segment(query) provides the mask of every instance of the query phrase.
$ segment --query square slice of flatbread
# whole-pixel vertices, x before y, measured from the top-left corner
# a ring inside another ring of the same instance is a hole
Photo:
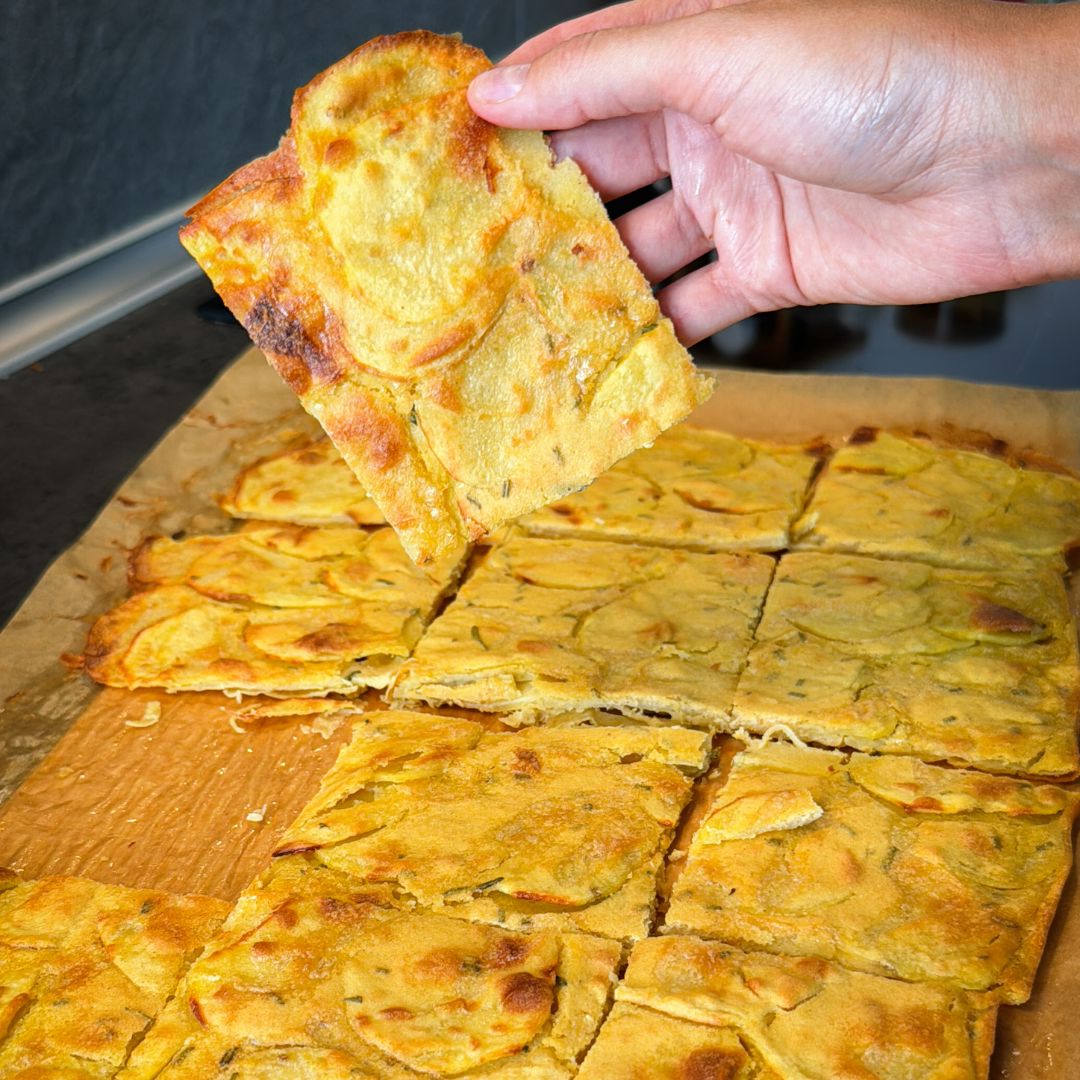
[[[167,1001],[194,954],[217,932],[230,907],[222,900],[101,884],[84,878],[50,877],[19,882],[0,894],[0,1075],[7,1077],[113,1077]]]
[[[819,447],[773,445],[739,438],[717,431],[681,424],[660,435],[652,446],[638,451],[614,465],[583,491],[560,499],[520,519],[518,525],[530,535],[625,541],[707,551],[780,551],[789,545],[791,524],[802,509],[807,488],[818,463]]]
[[[435,573],[415,567],[389,527],[370,532],[354,527],[305,528],[296,526],[256,524],[233,534],[154,540],[142,546],[133,559],[131,578],[138,591],[93,625],[86,650],[87,671],[106,685],[277,695],[353,693],[365,687],[383,687],[411,651],[440,600],[456,578],[457,566],[444,565]]]
[[[180,984],[174,1003],[136,1049],[122,1080],[198,1080],[211,1076],[328,1078],[332,1080],[393,1080],[437,1076],[497,1078],[503,1080],[567,1080],[576,1073],[577,1060],[592,1040],[610,997],[622,946],[604,938],[546,930],[525,934],[436,914],[405,912],[375,905],[359,890],[324,868],[292,866],[242,895],[222,932],[211,942]]]
[[[732,1080],[817,1080],[844,1077],[874,1078],[917,1077],[921,1080],[986,1080],[993,1043],[996,1008],[968,995],[935,985],[903,982],[849,971],[818,959],[779,958],[686,937],[644,940],[634,948],[626,975],[616,991],[616,1002],[578,1074],[579,1080],[691,1080],[720,1077]]]
[[[511,712],[524,722],[542,713],[604,709],[631,716],[652,716],[694,726],[719,726],[728,720],[736,679],[748,653],[752,631],[775,565],[766,555],[707,553],[616,543],[517,537],[494,549],[430,628],[390,691],[395,702],[461,705],[482,710]]]
[[[374,39],[322,73],[295,94],[289,131],[276,152],[241,169],[195,206],[180,237],[254,341],[329,435],[415,560],[426,563],[588,482],[688,414],[711,391],[711,380],[696,371],[579,167],[569,160],[556,163],[540,132],[499,130],[474,115],[466,100],[467,85],[490,64],[481,52],[452,37],[416,32]]]
[[[391,710],[363,714],[353,720],[353,737],[323,781],[319,792],[282,837],[275,853],[279,858],[300,857],[340,872],[362,889],[385,886],[391,906],[431,910],[512,928],[579,930],[629,940],[647,936],[651,926],[658,873],[694,781],[709,762],[709,735],[680,727],[564,725],[495,732],[469,719]]]
[[[972,765],[993,771],[1061,777],[1075,774],[1078,764],[1076,724],[1080,695],[1076,632],[1061,574],[1043,563],[1023,571],[962,571],[923,564],[843,555],[792,553],[781,559],[735,699],[735,721],[756,734],[779,722],[807,741]]]
[[[1013,568],[1018,560],[1043,559],[1064,569],[1063,553],[1080,543],[1080,479],[1049,468],[1050,462],[1010,455],[1007,447],[989,438],[983,440],[990,453],[874,429],[861,429],[833,456],[818,479],[811,501],[795,528],[796,547],[910,559],[960,568]]]
[[[1061,891],[1072,864],[1071,833],[1080,798],[1059,786],[925,764],[912,758],[798,748],[786,742],[754,742],[733,760],[726,783],[713,792],[678,870],[666,919],[666,931],[694,933],[780,953],[823,957],[857,969],[913,981],[934,981],[1016,1004],[1027,1000]]]

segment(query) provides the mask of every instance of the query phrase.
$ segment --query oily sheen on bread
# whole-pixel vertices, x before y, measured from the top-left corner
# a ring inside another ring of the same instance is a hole
[[[582,173],[571,160],[556,164],[540,133],[499,130],[477,117],[467,105],[466,86],[489,63],[481,52],[452,37],[416,32],[374,39],[322,73],[294,96],[291,127],[277,151],[242,168],[195,206],[180,238],[264,353],[331,438],[416,561],[427,561],[579,487],[683,417],[708,394],[709,380],[697,373]]]

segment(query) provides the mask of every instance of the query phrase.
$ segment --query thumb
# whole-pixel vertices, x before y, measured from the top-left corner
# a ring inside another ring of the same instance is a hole
[[[715,90],[721,69],[727,85],[738,85],[739,75],[729,70],[718,23],[731,9],[709,12],[650,25],[621,27],[582,34],[556,45],[531,63],[496,67],[474,79],[468,90],[470,106],[483,118],[500,126],[551,130],[572,128],[591,120],[676,109],[710,125],[724,105]]]

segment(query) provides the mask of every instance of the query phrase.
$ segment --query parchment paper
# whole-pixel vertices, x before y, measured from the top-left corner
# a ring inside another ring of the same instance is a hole
[[[91,620],[126,594],[126,555],[145,535],[225,529],[228,523],[212,501],[241,467],[316,429],[254,349],[239,358],[127,481],[84,536],[52,565],[0,638],[0,802],[0,863],[30,875],[73,873],[122,884],[206,892],[230,900],[261,866],[281,831],[314,790],[345,736],[345,727],[323,734],[301,719],[233,729],[240,706],[216,693],[175,695],[97,689],[75,666]],[[1001,436],[1014,447],[1047,454],[1080,473],[1080,392],[1043,392],[930,380],[723,372],[717,394],[695,414],[695,421],[746,436],[787,440],[842,436],[863,424],[935,431],[948,424]],[[1002,1009],[992,1073],[995,1080],[1038,1080],[1080,1075],[1080,1027],[1073,1019],[1080,993],[1080,905],[1074,873],[1066,888],[1031,1003]],[[150,728],[128,727],[144,717],[149,702],[161,704],[161,719]]]

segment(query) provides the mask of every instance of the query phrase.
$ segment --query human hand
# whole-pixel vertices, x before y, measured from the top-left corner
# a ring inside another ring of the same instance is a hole
[[[982,0],[635,0],[559,25],[527,43],[470,87],[470,104],[481,116],[498,125],[551,130],[558,155],[575,159],[606,200],[670,175],[672,189],[616,220],[625,244],[650,281],[657,284],[714,247],[718,260],[661,289],[658,299],[688,344],[754,312],[818,303],[918,303],[1027,284],[1080,272],[1080,87],[1080,5],[1035,8]]]

